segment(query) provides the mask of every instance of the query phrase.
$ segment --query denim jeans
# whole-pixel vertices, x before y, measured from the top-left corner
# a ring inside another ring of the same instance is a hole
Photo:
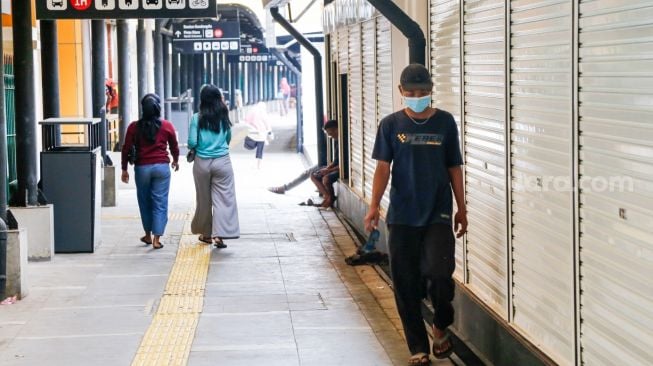
[[[168,196],[170,184],[171,172],[167,164],[150,164],[146,165],[140,165],[135,167],[135,180],[137,191],[137,196],[141,219],[143,227],[146,232],[150,232],[154,235],[160,236],[164,234],[168,218]]]

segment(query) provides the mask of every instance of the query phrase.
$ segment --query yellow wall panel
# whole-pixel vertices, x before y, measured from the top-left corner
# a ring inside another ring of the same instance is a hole
[[[60,101],[61,113],[62,116],[83,116],[83,84],[81,30],[81,23],[77,20],[59,20],[57,23],[59,50]]]

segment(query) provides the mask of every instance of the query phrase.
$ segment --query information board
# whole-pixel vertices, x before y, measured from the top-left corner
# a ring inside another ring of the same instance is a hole
[[[173,47],[176,52],[183,53],[197,53],[220,52],[230,54],[236,54],[240,53],[240,26],[239,22],[231,21],[216,21],[210,20],[192,21],[188,21],[173,24]]]

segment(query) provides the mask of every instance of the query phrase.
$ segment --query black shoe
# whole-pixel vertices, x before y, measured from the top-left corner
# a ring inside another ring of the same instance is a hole
[[[215,248],[219,249],[223,249],[228,247],[227,246],[222,240],[223,239],[216,238],[214,242],[214,244]]]

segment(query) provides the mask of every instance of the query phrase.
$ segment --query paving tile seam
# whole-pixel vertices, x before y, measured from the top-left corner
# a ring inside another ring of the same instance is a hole
[[[144,336],[133,360],[132,366],[186,365],[190,354],[191,348],[204,304],[204,296],[211,253],[211,247],[207,245],[201,245],[189,234],[180,236],[175,260],[168,278],[167,283],[149,327]],[[183,232],[189,231],[188,214]]]
[[[371,294],[376,304],[391,323],[394,332],[398,333],[400,339],[405,341],[405,335],[399,321],[392,321],[393,309],[396,314],[396,308],[394,305],[394,295],[392,298],[392,309],[383,306],[381,299],[373,286],[374,283],[385,282],[373,267],[371,272],[366,276],[363,275],[361,266],[358,266],[353,268],[356,275],[356,279],[362,283],[367,292]],[[336,271],[360,310],[387,355],[395,364],[399,361],[391,354],[387,348],[388,345],[378,335],[382,333],[382,329],[374,325],[377,323],[370,317],[369,310],[365,310],[361,305],[359,298],[355,293],[354,285],[351,282],[352,279],[344,272],[344,268],[350,267],[342,263],[342,258],[334,258],[328,255],[328,259]],[[330,239],[334,239],[336,248],[343,256],[346,255],[344,244],[340,241],[336,240],[336,232],[340,233],[345,232],[347,237],[352,240],[351,244],[355,246],[355,234],[351,233],[347,224],[342,222],[339,216],[333,212],[320,212],[316,219],[324,222],[328,225],[324,230],[328,231],[331,235]],[[325,216],[325,214],[334,216],[331,220]],[[314,218],[311,218],[311,222],[315,226]],[[374,278],[374,281],[369,281],[369,278]],[[341,262],[336,262],[337,259]]]

